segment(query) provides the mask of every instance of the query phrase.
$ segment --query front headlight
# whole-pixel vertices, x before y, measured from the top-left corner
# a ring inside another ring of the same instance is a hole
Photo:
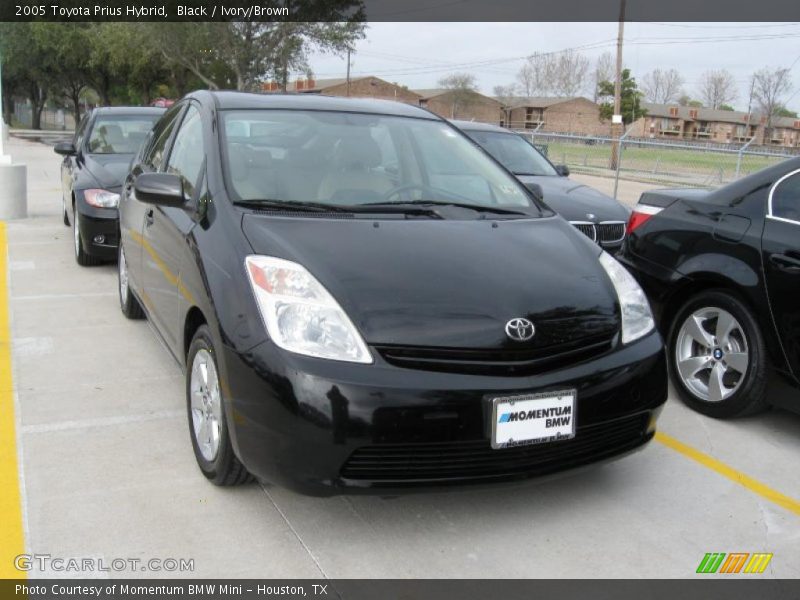
[[[119,206],[120,194],[101,189],[88,189],[84,191],[84,198],[89,205],[100,208],[115,208]]]
[[[621,309],[622,323],[622,343],[626,344],[642,337],[651,331],[655,326],[649,303],[642,289],[632,275],[616,260],[607,253],[603,251],[598,259],[610,278],[617,293]]]
[[[329,292],[301,265],[287,260],[265,256],[253,255],[246,258],[245,267],[264,322],[272,341],[281,348],[296,353],[320,358],[368,364],[373,362],[369,350],[350,319]]]

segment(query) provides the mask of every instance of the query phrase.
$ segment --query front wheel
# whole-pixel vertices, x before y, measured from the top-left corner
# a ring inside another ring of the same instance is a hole
[[[707,291],[694,296],[678,312],[669,336],[669,359],[671,371],[681,397],[690,408],[714,418],[731,418],[759,412],[767,408],[765,394],[767,374],[766,350],[762,333],[748,307],[736,297],[724,291]]]
[[[230,486],[243,484],[252,481],[252,477],[235,455],[231,443],[224,411],[223,399],[213,342],[208,327],[203,324],[195,334],[187,356],[186,387],[188,419],[192,444],[198,466],[204,475],[214,484],[220,486]]]

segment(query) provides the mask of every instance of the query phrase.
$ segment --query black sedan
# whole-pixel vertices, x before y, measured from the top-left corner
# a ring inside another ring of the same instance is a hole
[[[519,134],[497,126],[483,123],[463,121],[451,121],[510,171],[526,186],[540,189],[546,203],[588,237],[610,252],[615,253],[621,248],[625,235],[625,226],[631,211],[619,202],[592,188],[569,179],[569,168],[565,165],[555,166],[535,147]]]
[[[667,336],[669,362],[678,391],[691,408],[717,418],[733,417],[759,411],[772,403],[800,410],[800,302],[800,158],[786,161],[713,191],[695,190],[663,190],[644,193],[630,218],[628,239],[621,259],[634,271],[653,303],[662,331]]]
[[[164,110],[160,108],[114,107],[96,108],[85,116],[77,127],[72,141],[57,143],[55,152],[64,156],[61,168],[63,215],[64,225],[73,227],[75,259],[83,266],[95,265],[116,258],[118,241],[118,224],[117,211],[120,189],[133,157]]]
[[[654,434],[656,417],[666,398],[666,367],[662,344],[642,289],[620,264],[551,211],[454,127],[420,108],[392,102],[325,97],[196,92],[174,105],[161,119],[124,186],[120,206],[119,294],[123,313],[132,318],[145,313],[186,374],[186,405],[191,440],[200,471],[217,485],[247,482],[250,474],[312,494],[402,489],[530,478],[619,456],[643,446]]]

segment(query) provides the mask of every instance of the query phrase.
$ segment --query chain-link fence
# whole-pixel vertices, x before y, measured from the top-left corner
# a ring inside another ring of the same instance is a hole
[[[800,156],[800,148],[774,148],[759,146],[731,146],[675,141],[665,141],[636,138],[624,138],[619,143],[617,166],[613,160],[614,138],[524,131],[518,131],[526,137],[555,164],[566,164],[573,172],[669,186],[709,187],[724,184],[792,157]]]

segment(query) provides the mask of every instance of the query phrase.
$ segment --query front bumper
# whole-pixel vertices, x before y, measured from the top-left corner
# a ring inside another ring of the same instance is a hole
[[[667,396],[667,374],[661,337],[655,332],[634,343],[583,363],[530,377],[490,376],[420,371],[389,365],[374,351],[375,365],[359,365],[314,359],[283,353],[267,341],[242,355],[225,346],[221,357],[227,416],[235,452],[250,471],[258,477],[312,495],[367,492],[385,494],[470,483],[475,484],[529,479],[612,458],[644,446],[654,435],[655,420]],[[577,434],[573,440],[520,448],[491,450],[491,396],[565,389],[577,389]]]
[[[107,260],[116,260],[119,241],[119,220],[117,208],[97,208],[88,204],[80,197],[76,210],[75,216],[80,226],[84,253]]]

